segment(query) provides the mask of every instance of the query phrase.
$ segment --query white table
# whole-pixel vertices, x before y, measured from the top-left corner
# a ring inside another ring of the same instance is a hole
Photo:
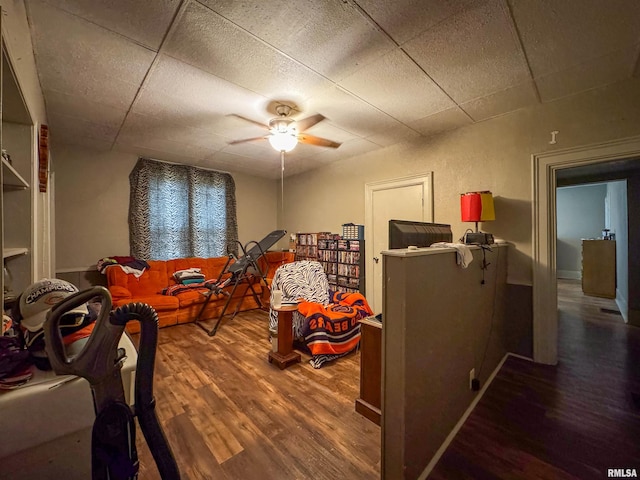
[[[71,376],[57,376],[53,371],[42,371],[33,367],[34,375],[27,385],[19,389],[0,393],[0,479],[20,480],[25,479],[91,479],[90,457],[91,451],[91,430],[95,417],[92,395],[88,382],[83,378]],[[127,357],[122,368],[122,376],[126,399],[129,404],[133,404],[137,350],[127,335],[123,334],[119,346],[125,349]]]

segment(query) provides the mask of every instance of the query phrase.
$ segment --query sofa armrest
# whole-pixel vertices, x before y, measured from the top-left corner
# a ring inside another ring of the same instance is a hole
[[[132,294],[129,290],[121,286],[116,285],[112,286],[108,287],[112,297],[113,303],[124,300],[130,300],[133,298]]]

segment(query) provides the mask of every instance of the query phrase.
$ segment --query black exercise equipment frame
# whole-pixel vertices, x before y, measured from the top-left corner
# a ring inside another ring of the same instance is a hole
[[[238,258],[233,253],[229,253],[227,260],[216,282],[208,285],[209,291],[204,294],[206,298],[195,320],[196,325],[203,329],[210,336],[215,336],[220,323],[226,312],[235,292],[240,284],[246,281],[247,287],[242,296],[238,298],[238,302],[231,318],[235,318],[242,304],[242,300],[249,289],[259,308],[264,309],[262,301],[253,288],[253,280],[257,277],[263,282],[265,287],[269,290],[269,286],[266,278],[269,268],[268,261],[265,256],[266,270],[263,272],[257,261],[265,255],[266,251],[287,234],[286,230],[274,230],[259,242],[253,241],[248,242],[243,246],[240,242],[236,241],[242,252],[242,257]],[[227,296],[224,306],[214,325],[211,329],[202,323],[202,316],[212,297],[220,294]],[[233,283],[231,293],[223,289]],[[229,277],[223,279],[223,275],[230,273]]]

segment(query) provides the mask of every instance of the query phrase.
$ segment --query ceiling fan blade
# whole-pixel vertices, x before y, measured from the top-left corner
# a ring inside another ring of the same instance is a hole
[[[324,115],[318,114],[296,121],[298,130],[300,132],[302,132],[309,128],[310,128],[321,121],[325,119]]]
[[[264,136],[260,136],[262,137],[257,137],[249,138],[228,142],[229,145],[234,145],[242,143],[248,142],[265,139],[268,137]]]
[[[300,143],[310,144],[313,145],[333,148],[337,148],[342,144],[330,140],[315,136],[307,134],[298,134],[298,139]]]
[[[237,114],[231,114],[228,116],[231,116],[236,117],[245,121],[253,124],[262,128],[262,129],[269,130],[268,126],[262,123]]]

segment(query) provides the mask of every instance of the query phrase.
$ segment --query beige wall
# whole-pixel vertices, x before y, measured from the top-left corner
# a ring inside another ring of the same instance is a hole
[[[532,107],[423,140],[391,147],[330,165],[324,168],[285,179],[284,225],[290,231],[339,231],[345,222],[364,223],[364,189],[367,182],[398,178],[425,172],[434,172],[434,222],[452,224],[455,240],[471,225],[460,223],[459,193],[483,189],[491,190],[495,197],[497,221],[484,225],[484,230],[515,244],[509,255],[509,280],[516,283],[531,284],[532,226],[531,206],[532,196],[532,154],[637,135],[640,130],[640,79],[632,80],[546,104]],[[551,131],[558,131],[557,144],[550,146]]]
[[[137,155],[119,152],[99,152],[87,148],[67,145],[58,145],[54,142],[52,150],[55,160],[56,184],[56,268],[58,272],[79,271],[93,268],[96,262],[105,256],[129,254],[128,219],[129,189],[129,174],[138,159]],[[236,187],[239,239],[243,244],[251,240],[259,240],[276,228],[276,205],[278,192],[275,181],[260,179],[242,174],[232,173]]]
[[[285,179],[284,221],[280,221],[280,183],[234,173],[237,192],[240,240],[244,243],[261,237],[278,226],[290,231],[341,231],[341,224],[349,222],[364,223],[364,189],[367,182],[398,178],[425,172],[434,172],[434,221],[452,224],[455,240],[470,226],[459,221],[459,192],[489,188],[496,197],[496,221],[484,226],[485,230],[514,244],[509,255],[509,281],[516,283],[531,284],[531,242],[532,154],[637,135],[640,128],[640,81],[634,79],[548,104],[537,106],[419,141],[394,146]],[[87,267],[103,256],[128,252],[128,230],[126,221],[128,205],[128,175],[135,162],[135,155],[120,153],[101,154],[73,147],[57,147],[54,143],[57,183],[56,215],[57,269]],[[76,227],[82,218],[91,219],[91,230],[84,232]],[[556,145],[549,145],[552,130],[559,131]]]

